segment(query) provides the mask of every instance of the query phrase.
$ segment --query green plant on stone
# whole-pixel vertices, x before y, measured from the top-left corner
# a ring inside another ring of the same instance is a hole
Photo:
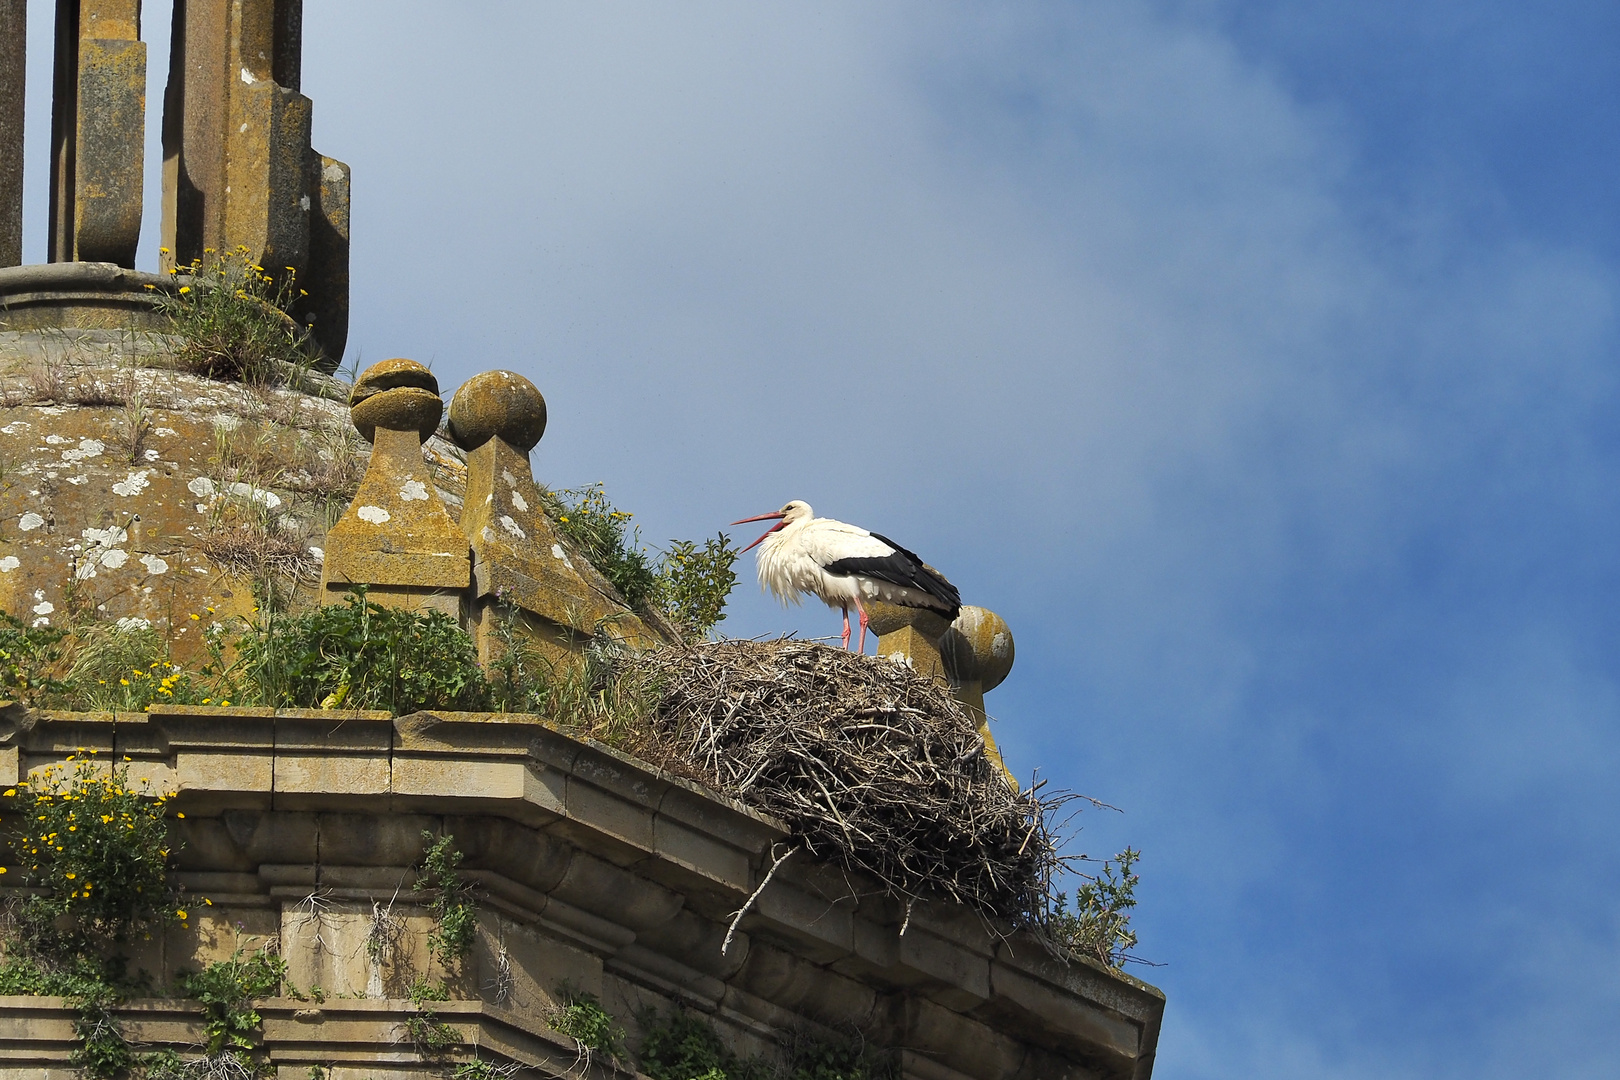
[[[72,660],[64,684],[73,691],[73,704],[80,708],[110,711],[143,711],[154,703],[200,704],[206,693],[192,674],[169,660],[165,642],[145,620],[123,619],[113,622],[95,622],[82,627],[74,634]]]
[[[240,1068],[239,1075],[252,1076],[257,1070],[251,1055],[257,1044],[254,1036],[263,1020],[252,1005],[254,999],[274,996],[285,978],[287,966],[283,959],[265,950],[244,954],[239,946],[228,959],[215,962],[194,973],[183,973],[178,981],[184,995],[200,1002],[205,1008],[205,1057],[212,1061],[233,1063]]]
[[[594,995],[573,989],[567,982],[558,988],[559,1003],[545,1016],[546,1021],[554,1030],[575,1040],[582,1051],[602,1055],[616,1061],[626,1060],[622,1043],[625,1036],[624,1030],[601,1005]]]
[[[477,911],[472,896],[472,885],[462,879],[458,869],[463,859],[463,853],[455,849],[453,835],[446,834],[436,839],[430,831],[423,830],[423,839],[429,843],[412,890],[433,894],[429,905],[436,926],[428,938],[431,952],[447,970],[456,968],[471,951],[477,933]]]
[[[1105,861],[1101,873],[1078,888],[1074,911],[1069,911],[1066,893],[1057,893],[1054,909],[1048,919],[1049,934],[1061,945],[1081,955],[1118,969],[1133,958],[1129,952],[1138,944],[1137,934],[1130,927],[1131,911],[1137,903],[1133,892],[1140,878],[1132,869],[1141,856],[1139,851],[1127,847],[1111,860]]]
[[[246,247],[223,252],[210,251],[182,270],[191,277],[173,293],[156,290],[158,308],[169,318],[171,332],[181,340],[174,357],[181,370],[211,378],[266,385],[296,381],[297,372],[313,364],[308,332],[285,312],[300,294],[291,269],[274,267],[270,272],[254,263]]]
[[[165,875],[171,848],[166,817],[167,796],[130,780],[128,764],[100,761],[94,750],[72,754],[64,764],[46,766],[37,776],[3,792],[8,839],[29,884],[43,891],[22,902],[23,921],[31,927],[52,926],[54,935],[82,939],[86,949],[105,949],[169,923],[188,919]]]
[[[682,1009],[676,1009],[662,1017],[651,1011],[640,1017],[644,1035],[638,1061],[640,1071],[655,1080],[766,1080],[770,1070],[759,1059],[743,1059],[725,1047],[712,1023]]]
[[[659,590],[659,574],[639,541],[639,532],[630,527],[631,514],[617,509],[607,497],[602,484],[598,483],[581,488],[541,494],[549,496],[547,508],[567,538],[618,590],[632,609],[639,609],[656,602]]]
[[[0,693],[38,707],[53,703],[68,690],[68,684],[53,676],[61,659],[64,630],[47,626],[31,627],[8,613],[0,612]]]
[[[237,664],[222,675],[236,692],[233,700],[291,707],[381,709],[400,715],[426,709],[480,711],[488,705],[489,691],[471,639],[452,618],[438,611],[417,612],[385,607],[368,601],[360,588],[343,602],[294,615],[265,615],[236,641]]]
[[[733,567],[739,554],[723,533],[700,547],[693,541],[672,541],[670,549],[656,560],[640,542],[639,531],[631,526],[632,514],[615,508],[599,482],[582,488],[542,493],[548,512],[571,543],[615,586],[633,611],[656,610],[670,620],[683,634],[704,636],[722,619],[726,599],[736,580]]]
[[[504,1080],[517,1074],[523,1067],[517,1063],[511,1063],[500,1065],[480,1059],[457,1064],[451,1072],[451,1080]]]
[[[120,1076],[137,1063],[113,1012],[119,1000],[141,984],[129,977],[123,947],[132,939],[189,917],[165,877],[170,850],[164,797],[131,782],[127,765],[101,762],[98,754],[77,752],[63,765],[46,767],[37,776],[0,792],[7,841],[33,894],[11,903],[12,924],[0,970],[0,994],[48,994],[64,996],[78,1013],[73,1061],[90,1078]]]
[[[409,989],[409,997],[418,1011],[406,1020],[406,1034],[419,1054],[425,1057],[439,1056],[465,1041],[462,1031],[440,1020],[431,1003],[449,999],[448,989],[442,984],[435,985],[419,977]]]

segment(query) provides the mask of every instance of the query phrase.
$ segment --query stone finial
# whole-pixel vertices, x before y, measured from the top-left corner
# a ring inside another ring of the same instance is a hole
[[[453,398],[450,409],[449,427],[452,438],[461,448],[470,452],[482,446],[492,438],[499,437],[515,450],[527,455],[539,442],[546,428],[547,410],[544,398],[531,381],[513,372],[497,370],[481,373],[468,380]]]
[[[354,500],[327,536],[323,566],[322,603],[341,602],[353,584],[369,585],[368,595],[378,603],[401,607],[431,607],[460,618],[462,593],[471,580],[467,540],[442,504],[422,455],[422,443],[437,430],[443,407],[434,375],[423,366],[407,359],[388,359],[362,372],[351,395],[351,416],[359,432],[374,445],[370,463]]]
[[[504,612],[523,612],[522,630],[555,660],[564,659],[592,637],[602,633],[641,646],[658,640],[640,619],[626,610],[594,568],[570,555],[545,513],[543,497],[533,477],[528,453],[543,436],[547,417],[544,398],[529,380],[511,371],[490,371],[473,377],[456,392],[450,408],[449,427],[452,439],[467,453],[467,486],[460,525],[473,554],[473,629],[481,660],[487,663],[499,653],[498,628]]]
[[[141,224],[147,46],[139,40],[140,0],[82,0],[58,5],[52,133],[49,256],[51,262],[102,261],[133,268]]]
[[[947,669],[954,682],[976,681],[986,694],[1004,681],[1014,662],[1014,647],[1010,628],[998,615],[984,608],[965,605],[940,642]]]
[[[1016,790],[1019,784],[1006,767],[989,727],[984,705],[984,693],[1000,684],[1010,671],[1014,657],[1011,631],[999,616],[983,608],[964,605],[954,623],[928,610],[868,601],[869,627],[879,635],[878,654],[906,664],[916,671],[949,684],[954,694],[974,715],[988,755]]]

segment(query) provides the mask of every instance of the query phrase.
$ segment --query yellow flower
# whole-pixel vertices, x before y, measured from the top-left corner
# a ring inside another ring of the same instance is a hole
[[[184,813],[177,813],[177,818],[182,819],[186,818]]]
[[[188,919],[188,915],[185,909],[176,909],[176,916],[183,920]]]
[[[3,795],[6,797],[11,797],[16,795],[16,788],[11,788],[4,791]]]
[[[180,294],[188,294],[191,290],[191,286],[182,286],[179,291]]]
[[[75,873],[69,872],[64,876],[69,880],[73,880],[77,877]]]

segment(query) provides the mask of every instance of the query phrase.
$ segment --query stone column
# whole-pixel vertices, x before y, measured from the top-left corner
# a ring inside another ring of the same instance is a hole
[[[350,171],[348,165],[310,150],[306,158],[306,188],[312,203],[310,211],[307,266],[301,285],[307,293],[303,307],[294,309],[295,316],[310,328],[334,370],[344,351],[349,325],[350,187]]]
[[[473,606],[469,620],[482,664],[492,663],[501,653],[505,619],[554,662],[564,661],[599,633],[641,648],[658,642],[642,621],[619,605],[592,567],[577,561],[565,550],[546,515],[542,495],[532,475],[529,453],[545,432],[546,408],[543,397],[530,381],[511,371],[490,371],[473,377],[457,391],[450,408],[450,436],[467,454],[467,486],[460,525],[473,554]]]
[[[245,245],[272,274],[290,266],[301,278],[308,254],[310,200],[305,191],[305,158],[310,142],[311,101],[300,93],[276,82],[278,26],[285,29],[286,12],[278,13],[275,0],[231,0],[227,13],[226,84],[228,88],[225,157],[224,239],[232,245]]]
[[[275,275],[291,269],[304,294],[290,311],[301,324],[311,325],[331,371],[342,356],[348,328],[349,168],[342,163],[310,149],[311,102],[300,93],[302,0],[176,0],[169,83],[165,98],[164,139],[163,270],[199,259],[209,248],[222,251],[245,246],[251,258]]]
[[[133,268],[141,221],[143,173],[146,47],[139,39],[139,0],[58,0],[50,212],[50,261],[105,261]]]
[[[436,431],[443,411],[435,377],[422,365],[406,359],[391,359],[375,364],[359,376],[351,396],[351,416],[358,431],[374,446],[369,466],[354,500],[328,534],[324,550],[321,603],[343,603],[354,585],[365,584],[371,601],[388,606],[439,610],[459,620],[464,593],[471,580],[468,542],[440,500],[422,455],[422,442]]]
[[[0,0],[0,267],[20,265],[22,260],[22,214],[27,0]]]
[[[163,186],[161,242],[168,252],[159,258],[162,271],[200,258],[205,247],[219,248],[223,242],[226,81],[226,31],[229,0],[175,0],[171,36],[170,65],[163,115]]]

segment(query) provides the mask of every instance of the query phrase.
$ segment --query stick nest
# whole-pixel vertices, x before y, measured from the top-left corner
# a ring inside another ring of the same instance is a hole
[[[1043,923],[1052,875],[1062,865],[1047,814],[1066,797],[1041,799],[1032,792],[1019,793],[988,755],[972,715],[942,686],[898,664],[817,644],[788,639],[765,642],[733,640],[674,647],[622,660],[618,678],[647,679],[649,712],[626,749],[785,820],[803,849],[873,876],[901,899],[942,896],[1025,926]]]

